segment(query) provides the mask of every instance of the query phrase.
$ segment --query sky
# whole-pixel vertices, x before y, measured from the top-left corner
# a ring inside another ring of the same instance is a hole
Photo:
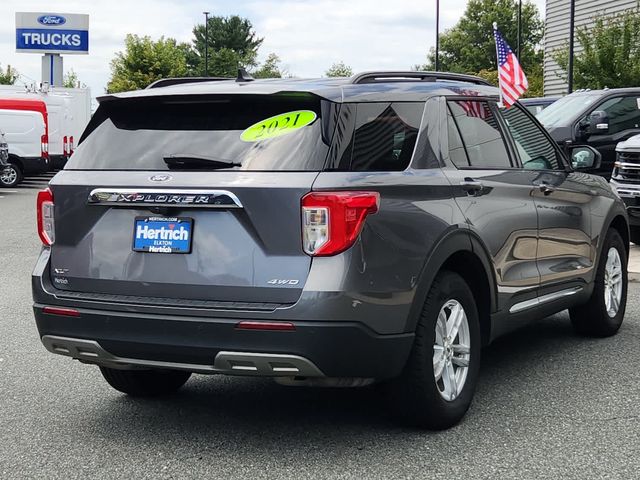
[[[405,69],[425,62],[427,53],[435,42],[435,0],[196,0],[115,0],[90,2],[85,0],[0,0],[0,38],[0,67],[10,65],[22,73],[21,81],[27,83],[41,80],[41,54],[15,52],[15,12],[85,13],[90,15],[89,55],[64,55],[64,71],[74,70],[81,81],[89,86],[94,97],[103,94],[110,75],[110,61],[118,51],[123,51],[125,34],[150,35],[154,40],[162,36],[175,38],[179,41],[191,41],[193,25],[204,22],[204,11],[225,16],[236,14],[250,19],[258,36],[265,38],[259,52],[260,61],[273,51],[281,57],[283,68],[296,77],[319,77],[335,62],[343,61],[355,71]],[[464,11],[467,0],[446,0],[441,3],[440,30],[454,26]],[[543,15],[545,0],[534,0]]]

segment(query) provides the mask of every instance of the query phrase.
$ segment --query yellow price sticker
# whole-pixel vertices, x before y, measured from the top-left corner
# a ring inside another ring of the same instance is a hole
[[[249,142],[256,142],[289,134],[314,122],[317,117],[315,112],[308,110],[300,110],[285,113],[271,117],[254,124],[243,131],[240,137],[242,141]]]

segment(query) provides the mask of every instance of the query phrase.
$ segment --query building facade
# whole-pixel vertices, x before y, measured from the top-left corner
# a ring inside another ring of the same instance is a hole
[[[568,46],[569,38],[570,10],[570,0],[546,0],[546,11],[544,49],[544,96],[551,96],[567,94],[567,83],[563,77],[565,73],[554,61],[552,57],[555,50],[564,48]],[[596,17],[603,15],[612,15],[628,9],[635,8],[638,4],[638,0],[575,0],[575,26],[576,30],[581,27],[593,25]],[[576,42],[574,52],[580,52],[580,47]]]

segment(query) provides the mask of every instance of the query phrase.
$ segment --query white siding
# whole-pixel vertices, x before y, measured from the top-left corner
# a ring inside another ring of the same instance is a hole
[[[544,96],[561,95],[567,93],[567,83],[559,76],[564,73],[552,59],[552,52],[567,45],[569,40],[569,24],[570,0],[546,0],[546,13],[544,47]],[[596,16],[614,14],[637,6],[639,0],[575,0],[575,28],[592,25]],[[576,42],[574,52],[580,52],[580,47]]]

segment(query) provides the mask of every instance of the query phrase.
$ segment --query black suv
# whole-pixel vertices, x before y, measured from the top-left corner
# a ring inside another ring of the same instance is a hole
[[[524,107],[498,108],[498,91],[475,77],[439,73],[373,72],[342,79],[252,81],[242,74],[237,80],[180,84],[103,97],[71,160],[38,197],[38,229],[44,247],[33,274],[34,311],[41,340],[48,350],[98,366],[112,387],[131,395],[157,395],[178,390],[192,373],[269,376],[286,383],[317,385],[364,385],[376,382],[388,391],[396,413],[418,425],[438,429],[458,423],[470,405],[478,377],[482,346],[522,324],[569,308],[573,325],[582,334],[605,336],[616,334],[625,313],[629,232],[625,207],[603,178],[579,171],[597,165],[599,154],[589,147],[573,147],[574,166]]]
[[[620,142],[640,133],[640,88],[621,88],[619,89],[591,90],[577,91],[558,100],[538,114],[537,118],[548,130],[551,136],[561,145],[569,148],[576,144],[590,145],[600,152],[603,160],[598,168],[594,168],[588,171],[610,179],[616,156],[616,145]]]

